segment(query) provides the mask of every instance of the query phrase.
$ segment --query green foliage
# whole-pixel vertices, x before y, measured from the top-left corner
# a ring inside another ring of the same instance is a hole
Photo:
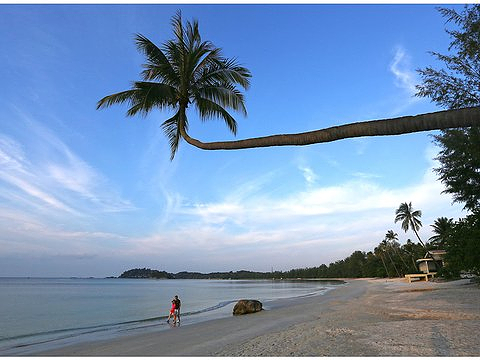
[[[418,91],[417,96],[428,97],[441,106],[453,109],[480,105],[480,5],[466,5],[463,11],[459,13],[452,9],[440,8],[439,10],[446,19],[456,25],[455,30],[446,30],[452,39],[448,50],[453,52],[449,56],[433,52],[432,54],[445,65],[445,69],[437,70],[430,67],[418,71],[422,77],[423,83],[417,86]],[[434,136],[434,142],[442,149],[437,158],[441,166],[435,170],[442,182],[446,187],[445,193],[452,194],[454,201],[465,204],[464,209],[474,212],[480,207],[480,127],[471,127],[469,128],[448,130],[442,131],[440,135]]]
[[[441,217],[436,219],[433,225],[430,226],[433,228],[434,235],[429,239],[432,246],[438,247],[443,249],[444,245],[451,233],[454,224],[453,219],[449,219],[445,217]]]
[[[410,229],[414,232],[416,236],[422,245],[426,248],[426,246],[422,241],[419,236],[417,231],[421,228],[422,224],[419,218],[422,216],[421,210],[414,210],[411,202],[407,204],[406,202],[400,204],[399,208],[395,212],[395,223],[400,221],[402,229],[406,232]]]
[[[451,9],[440,8],[439,10],[448,22],[453,22],[457,27],[453,30],[446,30],[452,39],[448,50],[453,52],[449,55],[442,55],[438,53],[432,53],[436,58],[444,63],[446,69],[436,70],[429,67],[418,71],[422,77],[423,84],[417,86],[418,91],[417,96],[429,97],[438,105],[452,109],[480,105],[480,5],[466,5],[463,11],[459,13]],[[472,212],[480,207],[480,127],[471,127],[464,129],[443,130],[440,135],[434,136],[434,142],[442,149],[437,158],[441,166],[435,170],[442,182],[446,187],[445,193],[452,194],[454,201],[465,204],[464,208]]]
[[[422,78],[422,84],[417,86],[418,91],[417,96],[430,98],[438,105],[451,109],[475,106],[480,105],[480,52],[480,5],[466,5],[463,11],[459,13],[452,9],[440,8],[440,12],[449,22],[453,22],[458,27],[453,30],[446,30],[452,39],[448,50],[454,53],[446,56],[436,52],[431,52],[432,55],[445,64],[445,69],[438,70],[431,67],[417,70]]]
[[[460,129],[445,131],[440,135],[434,136],[436,142],[442,149],[437,158],[441,166],[434,170],[439,176],[439,178],[446,187],[445,193],[452,194],[454,201],[460,203],[464,203],[464,209],[471,211],[480,208],[480,127],[473,127],[465,129]]]
[[[410,228],[415,231],[418,231],[422,225],[422,224],[419,218],[422,216],[421,210],[413,210],[412,203],[404,203],[400,204],[399,208],[395,212],[395,222],[401,221],[401,227],[406,233]]]
[[[136,268],[138,269],[132,269],[124,272],[118,277],[123,278],[132,278],[155,279],[167,279],[172,278],[171,274],[166,273],[168,272],[155,270],[145,268],[141,269]]]
[[[480,216],[478,215],[470,215],[465,218],[460,220],[453,226],[451,234],[445,244],[445,249],[447,252],[445,259],[446,263],[444,274],[447,277],[458,277],[462,271],[480,275]]]
[[[437,159],[441,165],[435,171],[446,188],[444,192],[452,195],[454,202],[463,203],[465,209],[471,214],[455,223],[445,224],[450,228],[444,229],[433,227],[437,235],[432,239],[447,250],[446,265],[441,273],[449,278],[459,276],[462,270],[479,274],[480,260],[480,227],[479,223],[480,205],[480,127],[474,127],[446,130],[435,136],[434,141],[441,149]],[[451,9],[439,8],[440,12],[454,28],[446,31],[451,37],[448,55],[432,52],[433,56],[444,64],[444,68],[439,70],[428,67],[418,71],[422,78],[422,84],[417,86],[418,91],[417,96],[430,98],[438,105],[451,109],[480,106],[480,5],[465,5],[461,13]]]

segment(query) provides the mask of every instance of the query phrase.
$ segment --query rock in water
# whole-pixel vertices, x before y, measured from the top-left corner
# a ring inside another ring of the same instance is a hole
[[[258,312],[262,310],[262,304],[260,301],[256,300],[239,300],[233,309],[233,315],[240,315]]]

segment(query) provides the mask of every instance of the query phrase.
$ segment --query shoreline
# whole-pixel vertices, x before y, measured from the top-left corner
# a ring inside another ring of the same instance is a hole
[[[466,280],[459,280],[451,282],[415,282],[410,284],[404,279],[346,279],[347,283],[322,295],[299,299],[293,304],[253,314],[219,319],[173,328],[167,331],[158,331],[106,340],[88,342],[37,353],[36,356],[244,356],[474,356],[480,356],[480,345],[476,334],[480,333],[480,288]]]

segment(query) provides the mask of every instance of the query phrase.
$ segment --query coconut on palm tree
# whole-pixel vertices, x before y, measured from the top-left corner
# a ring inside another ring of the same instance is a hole
[[[175,155],[181,139],[196,147],[207,150],[225,150],[276,146],[303,145],[333,141],[341,139],[368,136],[396,135],[422,131],[463,127],[467,127],[480,124],[480,107],[474,107],[387,119],[359,122],[312,131],[294,134],[283,134],[240,140],[212,142],[206,143],[191,137],[188,133],[188,125],[187,110],[190,105],[195,106],[202,120],[219,117],[223,119],[232,133],[236,134],[237,124],[234,118],[227,111],[231,109],[246,114],[244,97],[239,88],[248,89],[251,72],[234,60],[225,58],[221,54],[221,50],[208,41],[201,40],[197,21],[182,23],[181,13],[177,12],[172,21],[174,38],[166,41],[161,48],[139,33],[136,38],[137,49],[146,56],[145,70],[141,74],[143,80],[134,82],[132,89],[106,96],[97,103],[97,109],[120,103],[128,103],[130,107],[127,112],[127,117],[139,114],[146,115],[154,109],[174,109],[174,115],[163,123],[162,127],[170,142],[172,160]]]

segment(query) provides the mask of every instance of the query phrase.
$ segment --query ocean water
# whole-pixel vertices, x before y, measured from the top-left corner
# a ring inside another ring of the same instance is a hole
[[[274,306],[281,299],[290,299],[321,294],[339,285],[339,282],[319,281],[243,280],[160,280],[138,279],[86,279],[0,278],[0,355],[27,355],[40,351],[86,341],[104,339],[147,331],[167,330],[174,325],[166,323],[173,296],[178,295],[182,302],[181,326],[208,320],[231,316],[233,307],[237,300],[247,298],[260,300],[266,310]]]

